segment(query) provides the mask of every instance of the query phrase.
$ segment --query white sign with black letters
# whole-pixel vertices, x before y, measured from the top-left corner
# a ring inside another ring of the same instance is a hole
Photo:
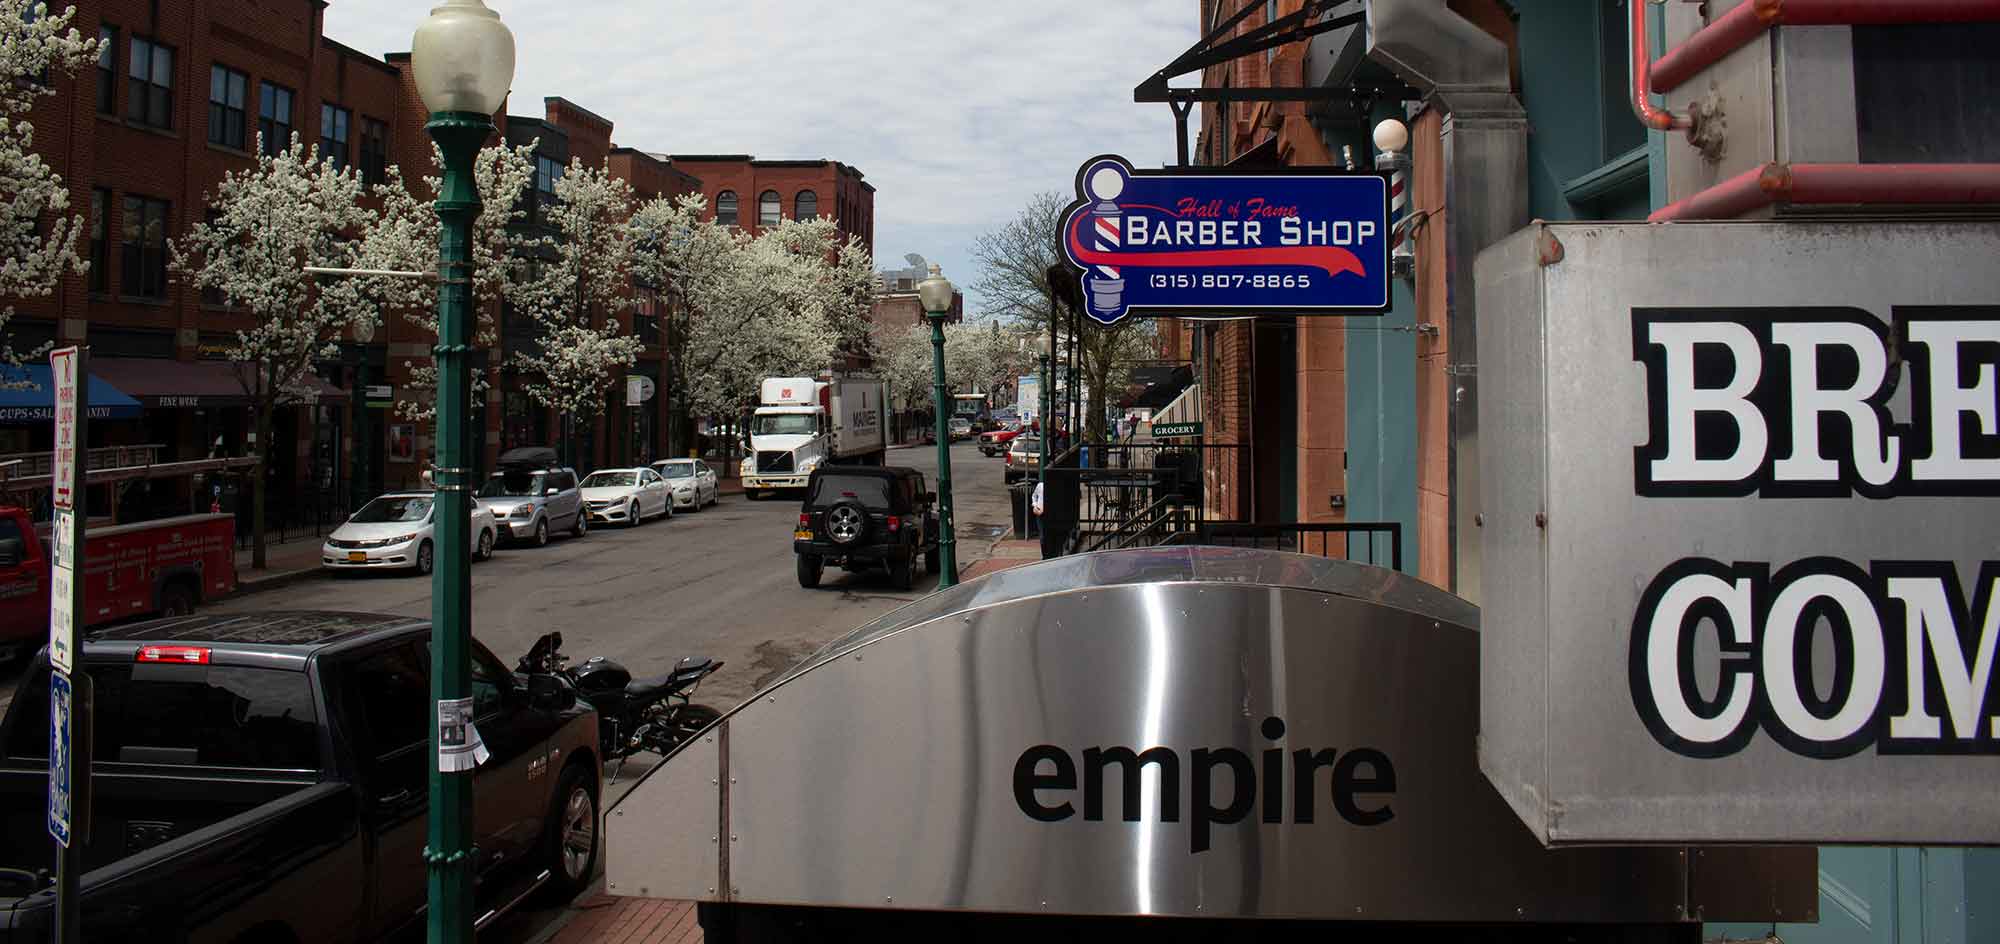
[[[1721,223],[1657,227],[1586,223],[1531,228],[1482,254],[1478,266],[1482,665],[1481,765],[1527,823],[1547,842],[1963,842],[2000,842],[1990,785],[2000,770],[2000,599],[2000,284],[1990,277],[2000,226],[1952,224]]]

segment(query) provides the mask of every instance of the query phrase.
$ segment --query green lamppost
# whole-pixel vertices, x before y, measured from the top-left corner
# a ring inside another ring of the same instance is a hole
[[[450,0],[435,8],[413,37],[411,59],[416,87],[430,115],[426,128],[442,151],[443,176],[436,207],[440,220],[438,342],[434,350],[437,374],[435,505],[431,688],[435,718],[429,781],[426,859],[428,875],[427,938],[433,944],[467,944],[473,937],[473,771],[478,759],[471,750],[470,623],[470,449],[471,445],[470,370],[474,313],[471,306],[470,228],[482,209],[472,170],[478,151],[495,129],[492,116],[503,104],[514,74],[515,48],[512,32],[479,0]]]
[[[1051,359],[1050,354],[1044,353],[1039,356],[1040,368],[1040,414],[1041,434],[1038,438],[1038,450],[1037,479],[1038,483],[1045,482],[1048,459],[1049,434],[1052,430],[1049,420],[1049,413],[1053,406],[1052,401],[1053,394],[1050,371]]]
[[[953,506],[950,478],[950,443],[947,404],[951,402],[946,385],[943,325],[949,315],[954,293],[953,285],[942,276],[940,267],[933,263],[929,268],[929,276],[916,287],[931,326],[934,355],[935,428],[938,452],[938,473],[937,478],[940,513],[940,547],[941,571],[938,584],[939,589],[957,584]]]

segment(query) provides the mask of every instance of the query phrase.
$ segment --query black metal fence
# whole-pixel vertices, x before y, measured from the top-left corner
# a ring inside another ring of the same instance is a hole
[[[1205,521],[1174,535],[1167,543],[1275,549],[1370,564],[1400,570],[1402,566],[1402,528],[1399,522],[1272,523],[1229,521]]]

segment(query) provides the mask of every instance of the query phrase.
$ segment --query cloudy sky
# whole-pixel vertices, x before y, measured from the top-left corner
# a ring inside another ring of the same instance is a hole
[[[922,253],[965,288],[976,278],[968,250],[978,235],[1014,216],[1028,195],[1040,190],[1070,191],[1076,167],[1095,153],[1120,153],[1141,167],[1174,160],[1173,122],[1168,105],[1132,103],[1131,88],[1199,39],[1195,0],[908,0],[898,3],[881,0],[574,0],[485,0],[510,25],[518,42],[512,113],[539,116],[543,97],[561,95],[614,121],[616,144],[662,153],[749,153],[769,159],[830,158],[856,166],[876,188],[876,253],[882,267],[901,267],[904,254]],[[374,54],[408,49],[410,35],[432,5],[424,0],[330,0],[325,31],[336,40]],[[968,315],[979,312],[979,298],[968,292]]]

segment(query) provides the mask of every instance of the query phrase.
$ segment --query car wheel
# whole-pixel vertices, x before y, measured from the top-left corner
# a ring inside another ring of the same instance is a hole
[[[592,883],[599,850],[598,788],[595,780],[583,766],[572,766],[565,769],[551,802],[551,812],[544,827],[543,850],[545,866],[549,870],[550,878],[546,887],[551,902],[568,902]]]
[[[582,538],[588,533],[588,513],[579,509],[576,514],[571,532],[572,538]]]
[[[159,607],[161,615],[167,617],[177,617],[190,615],[193,611],[195,603],[193,593],[184,584],[174,583],[164,588],[161,593]]]
[[[643,522],[640,503],[635,499],[630,504],[628,508],[628,527],[635,527]]]
[[[847,500],[835,504],[826,512],[825,527],[828,535],[836,544],[851,545],[861,542],[868,532],[869,520],[866,509],[855,501]]]
[[[824,569],[824,564],[822,559],[816,555],[804,554],[797,554],[796,566],[797,570],[797,578],[800,586],[807,589],[814,589],[819,585]]]
[[[494,531],[488,529],[482,529],[475,554],[475,559],[482,561],[489,560],[493,557],[495,541]]]
[[[419,544],[416,554],[415,565],[416,572],[420,575],[428,575],[433,572],[434,562],[434,554],[433,545],[428,539]]]
[[[892,557],[889,564],[889,572],[893,586],[900,591],[907,591],[912,589],[914,583],[913,568],[913,554],[905,553]]]
[[[535,546],[539,547],[546,546],[549,541],[549,530],[547,520],[545,518],[537,520],[532,541]]]

